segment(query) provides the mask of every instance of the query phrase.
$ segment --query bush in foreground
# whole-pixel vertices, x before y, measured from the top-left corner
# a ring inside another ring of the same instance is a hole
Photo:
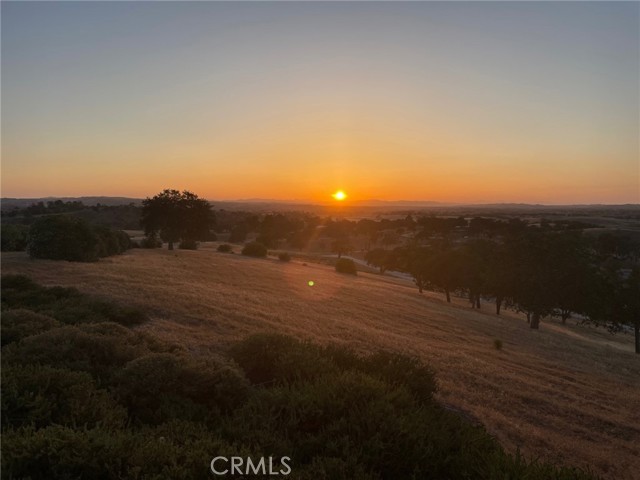
[[[1,337],[1,343],[4,345],[18,341],[29,336],[38,334],[60,325],[60,323],[53,318],[46,315],[39,314],[30,310],[24,309],[16,309],[2,312]]]
[[[140,324],[147,320],[146,314],[137,308],[119,305],[109,301],[82,294],[76,288],[56,287],[43,287],[34,283],[27,277],[19,275],[3,275],[1,288],[2,294],[3,308],[10,309],[26,309],[52,317],[62,323],[71,324],[113,322],[129,326]],[[16,313],[8,313],[10,321],[13,315],[21,315]]]
[[[261,258],[266,257],[267,253],[267,248],[263,244],[256,242],[250,242],[244,246],[241,253],[246,256]]]
[[[7,478],[158,478],[187,479],[212,477],[208,466],[213,456],[291,457],[292,478],[303,479],[485,479],[495,478],[575,480],[593,478],[583,471],[557,467],[506,454],[496,440],[455,413],[442,408],[433,398],[436,386],[432,370],[415,358],[385,351],[363,355],[341,346],[322,346],[281,335],[254,335],[234,345],[228,353],[236,363],[221,363],[174,346],[162,345],[145,334],[112,322],[60,326],[39,320],[32,332],[3,348],[2,405],[2,475]],[[15,275],[2,284],[4,305],[40,299],[64,317],[70,299],[83,296],[72,289],[43,289],[26,278]]]

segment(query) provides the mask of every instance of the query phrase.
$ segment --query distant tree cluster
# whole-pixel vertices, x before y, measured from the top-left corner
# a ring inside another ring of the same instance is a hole
[[[106,227],[92,225],[77,217],[70,215],[50,215],[39,218],[30,228],[28,236],[27,251],[32,258],[89,262],[95,261],[100,258],[121,253],[130,248],[131,244],[129,237],[125,232],[113,230]]]
[[[165,189],[154,197],[145,199],[143,203],[141,223],[148,238],[160,238],[168,243],[168,249],[173,251],[174,243],[180,242],[180,248],[193,249],[197,248],[197,241],[210,239],[211,235],[211,228],[216,221],[209,202],[186,190],[181,192],[177,190]]]
[[[612,331],[619,331],[630,325],[635,329],[636,352],[640,354],[640,309],[639,305],[640,291],[638,267],[626,268],[610,254],[604,253],[599,241],[589,241],[578,231],[549,231],[539,228],[518,228],[509,230],[495,238],[471,238],[463,242],[453,242],[447,236],[432,238],[429,245],[414,244],[389,250],[377,248],[369,251],[365,257],[368,263],[381,271],[394,270],[410,273],[421,294],[426,289],[443,292],[447,301],[451,301],[452,291],[468,296],[472,308],[480,308],[482,299],[489,299],[495,303],[496,314],[500,314],[501,308],[506,305],[526,314],[531,327],[537,329],[542,318],[555,315],[564,322],[576,313],[585,321],[606,325]]]

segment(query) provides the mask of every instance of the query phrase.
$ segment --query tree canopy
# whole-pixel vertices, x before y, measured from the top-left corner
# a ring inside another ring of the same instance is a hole
[[[195,194],[186,190],[182,191],[166,189],[151,198],[146,198],[143,202],[141,222],[147,236],[152,237],[159,235],[161,239],[167,242],[169,250],[173,249],[174,243],[179,241],[188,244],[192,244],[207,237],[210,229],[216,221],[208,201],[200,198]]]

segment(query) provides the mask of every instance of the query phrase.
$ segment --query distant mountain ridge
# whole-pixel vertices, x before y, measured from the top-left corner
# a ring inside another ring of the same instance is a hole
[[[510,208],[531,209],[570,208],[602,208],[635,209],[640,208],[640,204],[566,204],[562,205],[552,204],[502,203],[465,203],[443,202],[424,200],[389,200],[369,199],[365,200],[348,201],[342,205],[346,207],[458,207],[506,209]],[[35,203],[61,200],[65,202],[79,201],[88,206],[99,204],[109,206],[127,205],[129,204],[140,205],[144,199],[128,197],[92,196],[83,196],[79,197],[54,197],[22,198],[4,197],[0,199],[2,209],[25,208]],[[208,199],[213,205],[222,208],[228,207],[237,209],[243,205],[266,208],[280,206],[285,207],[318,207],[337,206],[336,202],[313,202],[301,200],[285,200],[254,198],[249,199],[227,200],[216,200]]]

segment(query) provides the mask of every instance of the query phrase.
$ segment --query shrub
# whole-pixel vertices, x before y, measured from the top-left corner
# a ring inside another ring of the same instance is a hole
[[[38,334],[60,325],[58,321],[48,316],[24,309],[5,310],[2,314],[1,333],[1,343],[4,345],[18,341],[29,336]]]
[[[248,383],[237,371],[216,364],[196,361],[190,358],[167,353],[153,353],[130,361],[114,380],[118,397],[129,409],[133,416],[144,423],[155,424],[177,418],[188,420],[205,421],[209,418],[215,418],[223,411],[227,411],[243,402],[248,393]]]
[[[240,366],[249,380],[255,384],[268,384],[288,382],[296,380],[313,378],[325,372],[334,371],[335,367],[328,356],[323,356],[321,351],[316,347],[308,343],[299,341],[288,336],[275,334],[257,334],[249,337],[233,346],[230,350],[230,355]]]
[[[95,261],[99,258],[122,253],[131,247],[130,239],[126,233],[121,231],[115,231],[103,226],[92,226],[79,217],[68,215],[50,215],[38,219],[30,228],[27,250],[32,258],[89,262]]]
[[[74,425],[122,427],[126,419],[126,410],[117,404],[106,390],[98,390],[90,374],[39,365],[4,365],[2,375],[2,425],[17,427],[25,425],[33,425],[38,429],[53,423],[72,426]]]
[[[105,428],[79,429],[56,425],[37,430],[32,427],[6,430],[2,437],[2,476],[7,478],[60,479],[82,478],[91,479],[162,479],[187,480],[210,477],[209,463],[213,454],[231,457],[256,455],[255,449],[230,444],[202,426],[191,422],[172,422],[155,428],[147,428],[136,430],[113,430]]]
[[[20,343],[14,343],[7,346],[3,349],[3,361],[24,365],[29,364],[40,364],[77,371],[87,372],[99,380],[108,380],[114,373],[128,362],[143,355],[151,353],[149,346],[144,342],[144,337],[116,324],[110,324],[114,326],[102,331],[98,330],[93,325],[79,326],[66,326],[52,329],[42,333],[24,338]]]
[[[140,248],[151,249],[157,248],[161,248],[162,246],[162,241],[154,235],[149,235],[151,236],[147,236],[139,242],[139,244]]]
[[[288,262],[292,259],[291,258],[290,254],[286,252],[283,252],[278,255],[279,260],[286,262]]]
[[[217,247],[217,251],[223,253],[228,253],[232,252],[232,246],[229,244],[222,244]]]
[[[344,258],[339,258],[336,263],[335,268],[337,272],[342,273],[357,275],[357,271],[356,266],[353,260]]]
[[[497,350],[501,350],[503,345],[503,344],[502,340],[498,339],[494,339],[493,344],[495,349]]]
[[[3,304],[10,308],[24,308],[48,315],[63,323],[73,324],[111,321],[127,325],[137,325],[147,320],[147,316],[141,311],[135,308],[124,306],[82,294],[76,288],[52,287],[42,287],[32,282],[28,277],[11,275],[2,277],[2,296]]]
[[[132,244],[128,235],[122,231],[110,230],[112,229],[102,226],[94,226],[94,231],[98,238],[98,257],[104,257],[119,254],[131,248]]]
[[[89,262],[98,260],[98,237],[88,223],[76,217],[68,215],[52,215],[37,219],[30,229],[27,250],[32,258]]]
[[[266,257],[267,253],[267,248],[263,244],[256,242],[250,242],[243,247],[242,251],[242,255],[254,257]]]
[[[2,224],[1,227],[0,239],[1,247],[1,251],[25,251],[27,244],[29,227],[25,225],[9,224]]]

